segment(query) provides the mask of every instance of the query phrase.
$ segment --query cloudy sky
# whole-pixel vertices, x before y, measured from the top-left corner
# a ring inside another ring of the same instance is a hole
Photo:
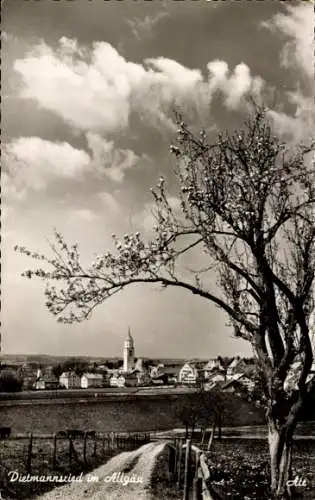
[[[313,125],[313,69],[312,52],[314,16],[312,5],[305,2],[285,4],[269,0],[263,2],[153,1],[78,0],[57,2],[16,0],[5,2],[3,8],[2,61],[2,134],[4,171],[2,177],[2,350],[9,353],[85,354],[111,356],[120,354],[122,342],[130,325],[136,341],[136,356],[203,357],[238,354],[251,355],[251,348],[243,341],[234,339],[223,314],[206,301],[179,290],[160,291],[146,287],[133,287],[111,299],[97,310],[89,321],[71,326],[59,324],[46,310],[42,282],[25,280],[19,274],[33,264],[12,251],[17,243],[49,254],[48,240],[55,226],[72,243],[79,242],[83,259],[87,264],[97,254],[112,247],[111,235],[139,229],[146,234],[150,229],[151,188],[162,174],[168,179],[169,194],[176,202],[176,187],[172,173],[174,158],[169,155],[169,146],[175,136],[172,107],[179,106],[190,125],[206,128],[209,134],[239,124],[246,95],[276,97],[272,118],[279,133],[292,141],[308,137]]]

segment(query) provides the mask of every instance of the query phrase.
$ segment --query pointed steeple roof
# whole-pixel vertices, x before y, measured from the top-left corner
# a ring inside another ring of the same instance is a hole
[[[134,340],[131,334],[131,331],[129,326],[128,328],[128,333],[127,340],[129,340],[132,345],[134,344]]]

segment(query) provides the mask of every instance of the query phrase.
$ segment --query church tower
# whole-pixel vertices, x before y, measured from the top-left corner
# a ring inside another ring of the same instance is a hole
[[[127,338],[124,343],[123,354],[123,370],[124,372],[128,372],[132,370],[134,366],[134,356],[135,358],[134,342],[133,338],[130,332],[130,328],[128,328],[128,334]]]

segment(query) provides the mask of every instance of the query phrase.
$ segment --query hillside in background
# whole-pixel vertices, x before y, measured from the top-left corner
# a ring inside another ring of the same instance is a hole
[[[58,356],[42,354],[0,354],[0,361],[3,363],[37,363],[41,365],[46,365],[62,363],[69,358],[80,360],[90,363],[103,363],[107,361],[116,361],[122,359],[122,356],[108,357],[78,356],[69,354],[67,355]],[[167,365],[181,365],[188,361],[187,358],[158,358],[142,357],[143,360],[148,361],[152,361],[152,364],[157,364],[159,363]],[[189,360],[192,363],[209,361],[207,359],[198,359],[194,358]]]

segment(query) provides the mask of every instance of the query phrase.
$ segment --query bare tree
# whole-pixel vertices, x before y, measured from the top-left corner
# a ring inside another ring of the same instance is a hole
[[[194,432],[197,427],[200,428],[202,435],[202,444],[204,441],[206,433],[209,426],[212,425],[211,439],[213,437],[216,427],[218,427],[218,438],[221,439],[222,427],[222,415],[224,412],[224,397],[222,393],[217,391],[205,391],[200,387],[193,392],[185,395],[180,399],[179,404],[176,409],[176,414],[179,419],[185,426],[186,434],[185,433],[186,440],[189,436],[189,430],[190,432],[190,437],[194,439]]]
[[[59,232],[55,232],[56,244],[50,246],[54,257],[48,258],[18,246],[23,253],[42,260],[50,268],[24,272],[27,277],[37,276],[49,281],[46,290],[47,307],[59,320],[67,323],[87,319],[95,307],[133,283],[149,283],[182,288],[215,304],[227,314],[236,336],[248,340],[252,345],[264,378],[264,385],[271,465],[271,487],[275,495],[281,498],[288,497],[290,493],[287,483],[291,472],[291,444],[299,413],[309,390],[309,375],[312,364],[312,352],[310,318],[314,308],[315,232],[315,169],[310,157],[314,151],[314,144],[289,146],[282,142],[274,133],[268,118],[268,110],[259,105],[253,105],[243,127],[234,133],[220,133],[214,143],[210,144],[204,132],[196,135],[177,117],[179,130],[176,145],[171,146],[171,151],[177,158],[176,173],[180,189],[180,209],[174,208],[167,197],[163,177],[152,191],[154,199],[155,236],[148,241],[138,233],[126,234],[122,240],[113,234],[116,251],[103,254],[87,270],[81,266],[77,245],[69,246]],[[183,273],[180,258],[196,250],[208,263],[206,267]],[[217,275],[217,287],[214,292],[206,279]],[[292,370],[296,373],[294,386],[285,383]]]

